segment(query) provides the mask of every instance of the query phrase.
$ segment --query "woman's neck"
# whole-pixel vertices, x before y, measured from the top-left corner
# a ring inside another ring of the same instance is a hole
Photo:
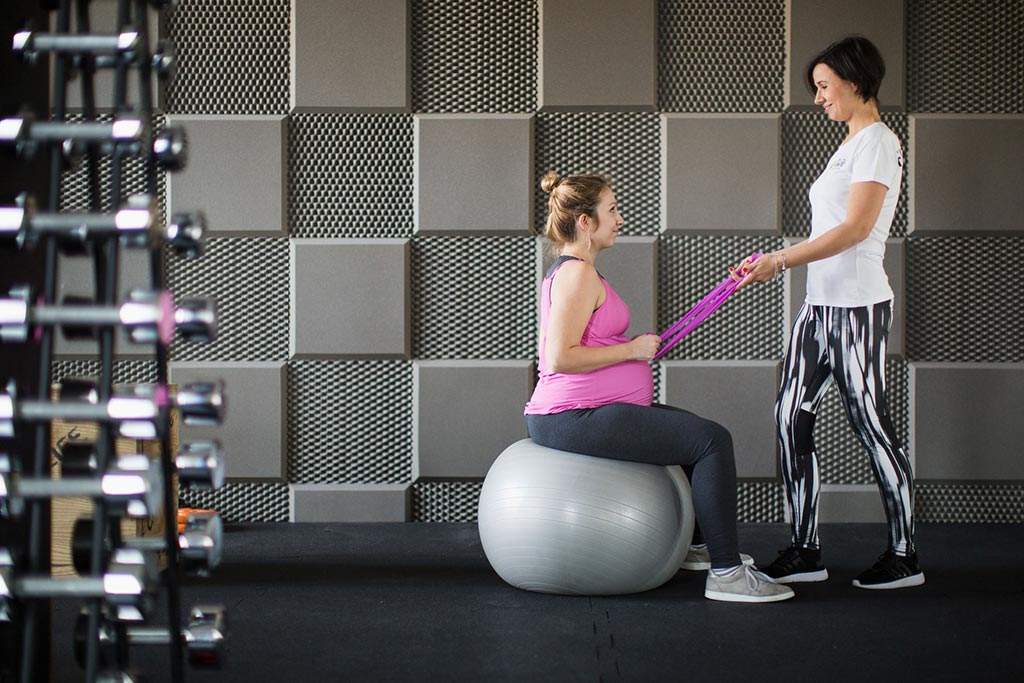
[[[856,111],[847,122],[848,128],[848,134],[847,139],[851,138],[868,126],[880,121],[880,115],[875,100],[870,100]]]
[[[595,256],[596,255],[580,247],[566,246],[561,249],[560,254],[562,256],[570,256],[594,264]]]

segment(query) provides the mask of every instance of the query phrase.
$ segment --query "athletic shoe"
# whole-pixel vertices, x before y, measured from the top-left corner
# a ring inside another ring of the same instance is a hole
[[[794,597],[794,591],[787,586],[777,584],[762,573],[747,565],[741,565],[725,576],[718,576],[712,571],[708,571],[705,590],[705,598],[721,601],[754,603],[783,601]]]
[[[851,582],[857,588],[880,590],[893,589],[923,585],[925,581],[925,577],[919,566],[916,553],[906,556],[900,556],[890,549],[880,557],[873,567],[865,571]]]
[[[758,569],[775,582],[780,584],[802,582],[820,582],[828,579],[828,573],[821,561],[821,552],[817,549],[807,549],[796,546],[792,546],[780,552],[776,560],[767,566]]]
[[[700,546],[690,546],[681,566],[683,570],[698,571],[709,570],[711,567],[710,555],[706,545]],[[753,558],[749,555],[740,552],[740,557],[742,564],[750,566],[754,564]]]

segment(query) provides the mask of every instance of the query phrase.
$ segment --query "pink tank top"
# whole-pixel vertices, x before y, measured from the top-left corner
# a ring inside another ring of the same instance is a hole
[[[545,352],[546,340],[551,304],[551,288],[556,270],[572,257],[560,257],[549,271],[542,283],[539,350],[539,379],[531,398],[525,408],[524,414],[550,414],[572,409],[593,408],[612,403],[629,403],[647,406],[653,402],[653,379],[650,366],[644,361],[626,361],[586,373],[558,373],[549,371]],[[604,277],[601,277],[606,293],[605,302],[593,312],[584,331],[580,342],[582,346],[597,347],[623,343],[631,339],[624,335],[630,324],[630,309]]]

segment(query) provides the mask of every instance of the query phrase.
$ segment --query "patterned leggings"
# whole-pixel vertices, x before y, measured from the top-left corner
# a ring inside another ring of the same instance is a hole
[[[892,320],[891,300],[870,306],[847,308],[804,304],[794,325],[782,375],[782,381],[776,404],[776,418],[787,507],[792,519],[793,543],[801,547],[818,548],[817,512],[820,488],[818,464],[812,435],[816,413],[830,385],[835,382],[851,425],[870,457],[875,478],[881,492],[888,523],[890,548],[903,556],[913,551],[913,478],[909,459],[895,432],[889,416],[884,378],[887,339]]]

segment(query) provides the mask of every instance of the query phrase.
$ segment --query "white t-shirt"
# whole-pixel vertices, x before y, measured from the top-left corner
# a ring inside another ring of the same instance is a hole
[[[874,181],[887,187],[881,210],[872,231],[866,239],[835,256],[809,263],[807,267],[807,304],[841,307],[867,306],[892,299],[894,295],[883,267],[885,248],[894,216],[902,182],[903,154],[898,137],[883,123],[877,122],[864,128],[840,146],[829,160],[826,168],[811,186],[809,196],[812,212],[811,240],[833,229],[845,220],[851,183]]]

